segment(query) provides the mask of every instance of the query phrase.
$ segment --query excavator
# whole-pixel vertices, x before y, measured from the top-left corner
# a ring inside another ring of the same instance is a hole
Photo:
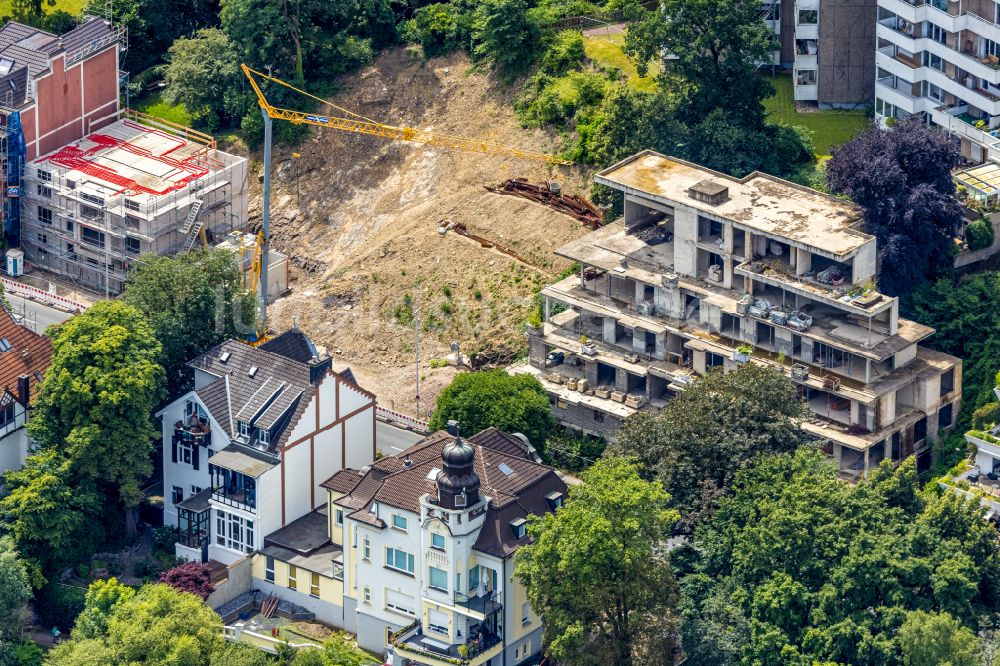
[[[571,161],[540,152],[523,150],[488,141],[385,124],[353,112],[305,91],[278,78],[241,64],[241,68],[256,95],[264,121],[263,188],[263,208],[261,229],[258,233],[253,262],[250,272],[249,289],[255,289],[259,286],[259,312],[257,336],[250,344],[258,345],[266,341],[268,328],[267,320],[268,282],[267,276],[270,238],[270,207],[272,136],[272,120],[278,120],[370,135],[393,140],[406,141],[461,151],[513,157],[556,165],[573,165]],[[333,110],[340,115],[324,115],[278,107],[269,102],[264,90],[266,83],[282,86]]]

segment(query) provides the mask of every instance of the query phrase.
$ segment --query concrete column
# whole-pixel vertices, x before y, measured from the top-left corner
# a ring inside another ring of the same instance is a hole
[[[723,251],[725,255],[730,255],[734,252],[733,243],[734,232],[732,223],[723,223]]]
[[[796,258],[794,265],[796,270],[796,275],[800,276],[807,272],[811,271],[811,264],[812,254],[807,250],[799,248],[792,248],[791,255]]]
[[[666,332],[656,334],[654,356],[658,359],[662,360],[666,358]]]
[[[588,358],[585,362],[585,375],[591,387],[597,386],[598,372],[598,365],[596,361]]]
[[[627,371],[620,368],[616,368],[615,387],[618,392],[626,392],[628,385]]]
[[[551,300],[548,296],[544,296],[544,321],[549,321],[551,317]]]
[[[602,318],[603,324],[603,336],[604,342],[611,344],[615,344],[616,321],[613,318],[607,317]]]
[[[793,350],[792,331],[781,327],[775,327],[775,345],[777,350],[785,353],[786,355],[791,356]]]

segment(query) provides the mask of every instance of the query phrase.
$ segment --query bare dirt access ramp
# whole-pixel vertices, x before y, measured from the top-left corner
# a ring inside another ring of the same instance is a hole
[[[437,391],[451,379],[452,369],[430,367],[431,359],[443,359],[452,340],[460,342],[463,352],[505,353],[525,347],[521,330],[535,290],[551,280],[569,264],[553,255],[554,248],[588,231],[579,222],[530,201],[486,192],[482,185],[522,176],[534,182],[557,179],[566,193],[588,194],[590,174],[579,168],[556,167],[518,159],[457,152],[330,130],[314,129],[309,139],[299,147],[276,146],[272,224],[275,248],[292,257],[291,294],[274,302],[269,313],[278,331],[297,320],[300,327],[355,371],[362,385],[376,392],[382,404],[412,412],[415,379],[413,327],[405,296],[418,305],[421,317],[422,407],[430,407]],[[411,51],[396,49],[380,56],[373,65],[346,80],[334,102],[382,122],[492,140],[515,147],[550,152],[558,149],[556,140],[542,131],[521,129],[511,107],[511,90],[471,69],[465,55],[424,61]],[[440,236],[437,228],[445,220],[466,225],[468,232],[507,247],[525,261],[521,262],[452,232]],[[259,186],[254,178],[250,221],[259,223],[261,206]],[[302,153],[297,161],[300,201],[297,206],[292,150]]]

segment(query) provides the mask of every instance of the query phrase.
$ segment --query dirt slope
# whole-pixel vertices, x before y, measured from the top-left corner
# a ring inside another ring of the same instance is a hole
[[[536,288],[551,281],[568,263],[552,255],[553,248],[586,232],[579,222],[524,199],[487,193],[482,186],[511,177],[559,181],[566,193],[589,191],[589,175],[579,169],[556,168],[524,160],[442,150],[320,128],[298,149],[298,203],[290,147],[276,146],[272,226],[274,247],[292,257],[291,294],[275,301],[269,313],[279,331],[296,321],[337,359],[350,365],[363,385],[376,392],[384,405],[412,412],[415,383],[414,328],[405,300],[408,295],[421,315],[421,406],[428,409],[438,390],[450,380],[451,368],[430,368],[431,360],[444,358],[452,341],[459,341],[463,352],[507,352],[524,347],[521,328]],[[344,81],[344,89],[333,101],[356,112],[384,122],[497,141],[511,146],[544,151],[555,150],[554,141],[542,132],[520,129],[511,108],[508,89],[496,85],[487,76],[471,72],[468,60],[460,55],[425,62],[402,48],[381,56],[371,67]],[[470,232],[509,247],[525,260],[524,264],[452,232],[442,235],[437,231],[443,220],[466,224]],[[251,223],[259,222],[261,205],[259,189],[251,194]]]

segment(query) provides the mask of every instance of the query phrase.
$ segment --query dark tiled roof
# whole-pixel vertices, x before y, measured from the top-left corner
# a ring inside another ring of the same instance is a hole
[[[307,363],[318,356],[318,352],[309,338],[299,328],[293,328],[259,346],[261,350],[272,352],[302,363]]]
[[[208,390],[208,399],[202,398],[213,417],[220,425],[227,428],[231,436],[236,437],[238,419],[254,423],[270,408],[290,410],[299,396],[313,393],[314,387],[310,381],[310,367],[280,355],[251,347],[239,341],[226,341],[191,361],[190,366],[219,377],[220,379],[197,390],[199,395]],[[289,419],[280,433],[272,433],[271,448],[275,449],[284,443],[291,429],[286,424],[294,421]],[[272,411],[266,427],[270,428],[277,419]],[[220,359],[226,353],[230,354],[225,362]]]
[[[108,35],[112,31],[104,19],[97,18],[93,18],[80,25],[61,36],[62,47],[67,53],[71,53],[92,43]]]
[[[533,514],[542,514],[551,510],[546,495],[554,491],[565,493],[566,485],[552,468],[536,462],[522,440],[491,428],[467,439],[475,451],[474,468],[480,479],[480,493],[491,498],[486,520],[474,547],[481,552],[506,557],[527,541],[527,537],[518,540],[509,522]],[[421,497],[427,494],[436,495],[436,484],[429,477],[434,469],[442,466],[441,451],[452,438],[445,432],[439,430],[395,456],[383,458],[375,462],[368,470],[336,504],[354,510],[350,518],[378,527],[386,527],[370,510],[373,501],[419,514]],[[336,478],[339,487],[346,487],[346,480],[341,482],[336,475],[326,482],[333,484]]]
[[[47,337],[35,333],[16,322],[10,312],[0,305],[0,339],[6,339],[10,345],[10,350],[0,352],[0,385],[17,398],[17,377],[26,374],[29,378],[29,394],[34,395],[37,387],[39,375],[44,375],[51,363],[52,349],[51,341]]]
[[[332,491],[342,493],[349,493],[363,477],[364,472],[348,468],[339,471],[319,485]]]

